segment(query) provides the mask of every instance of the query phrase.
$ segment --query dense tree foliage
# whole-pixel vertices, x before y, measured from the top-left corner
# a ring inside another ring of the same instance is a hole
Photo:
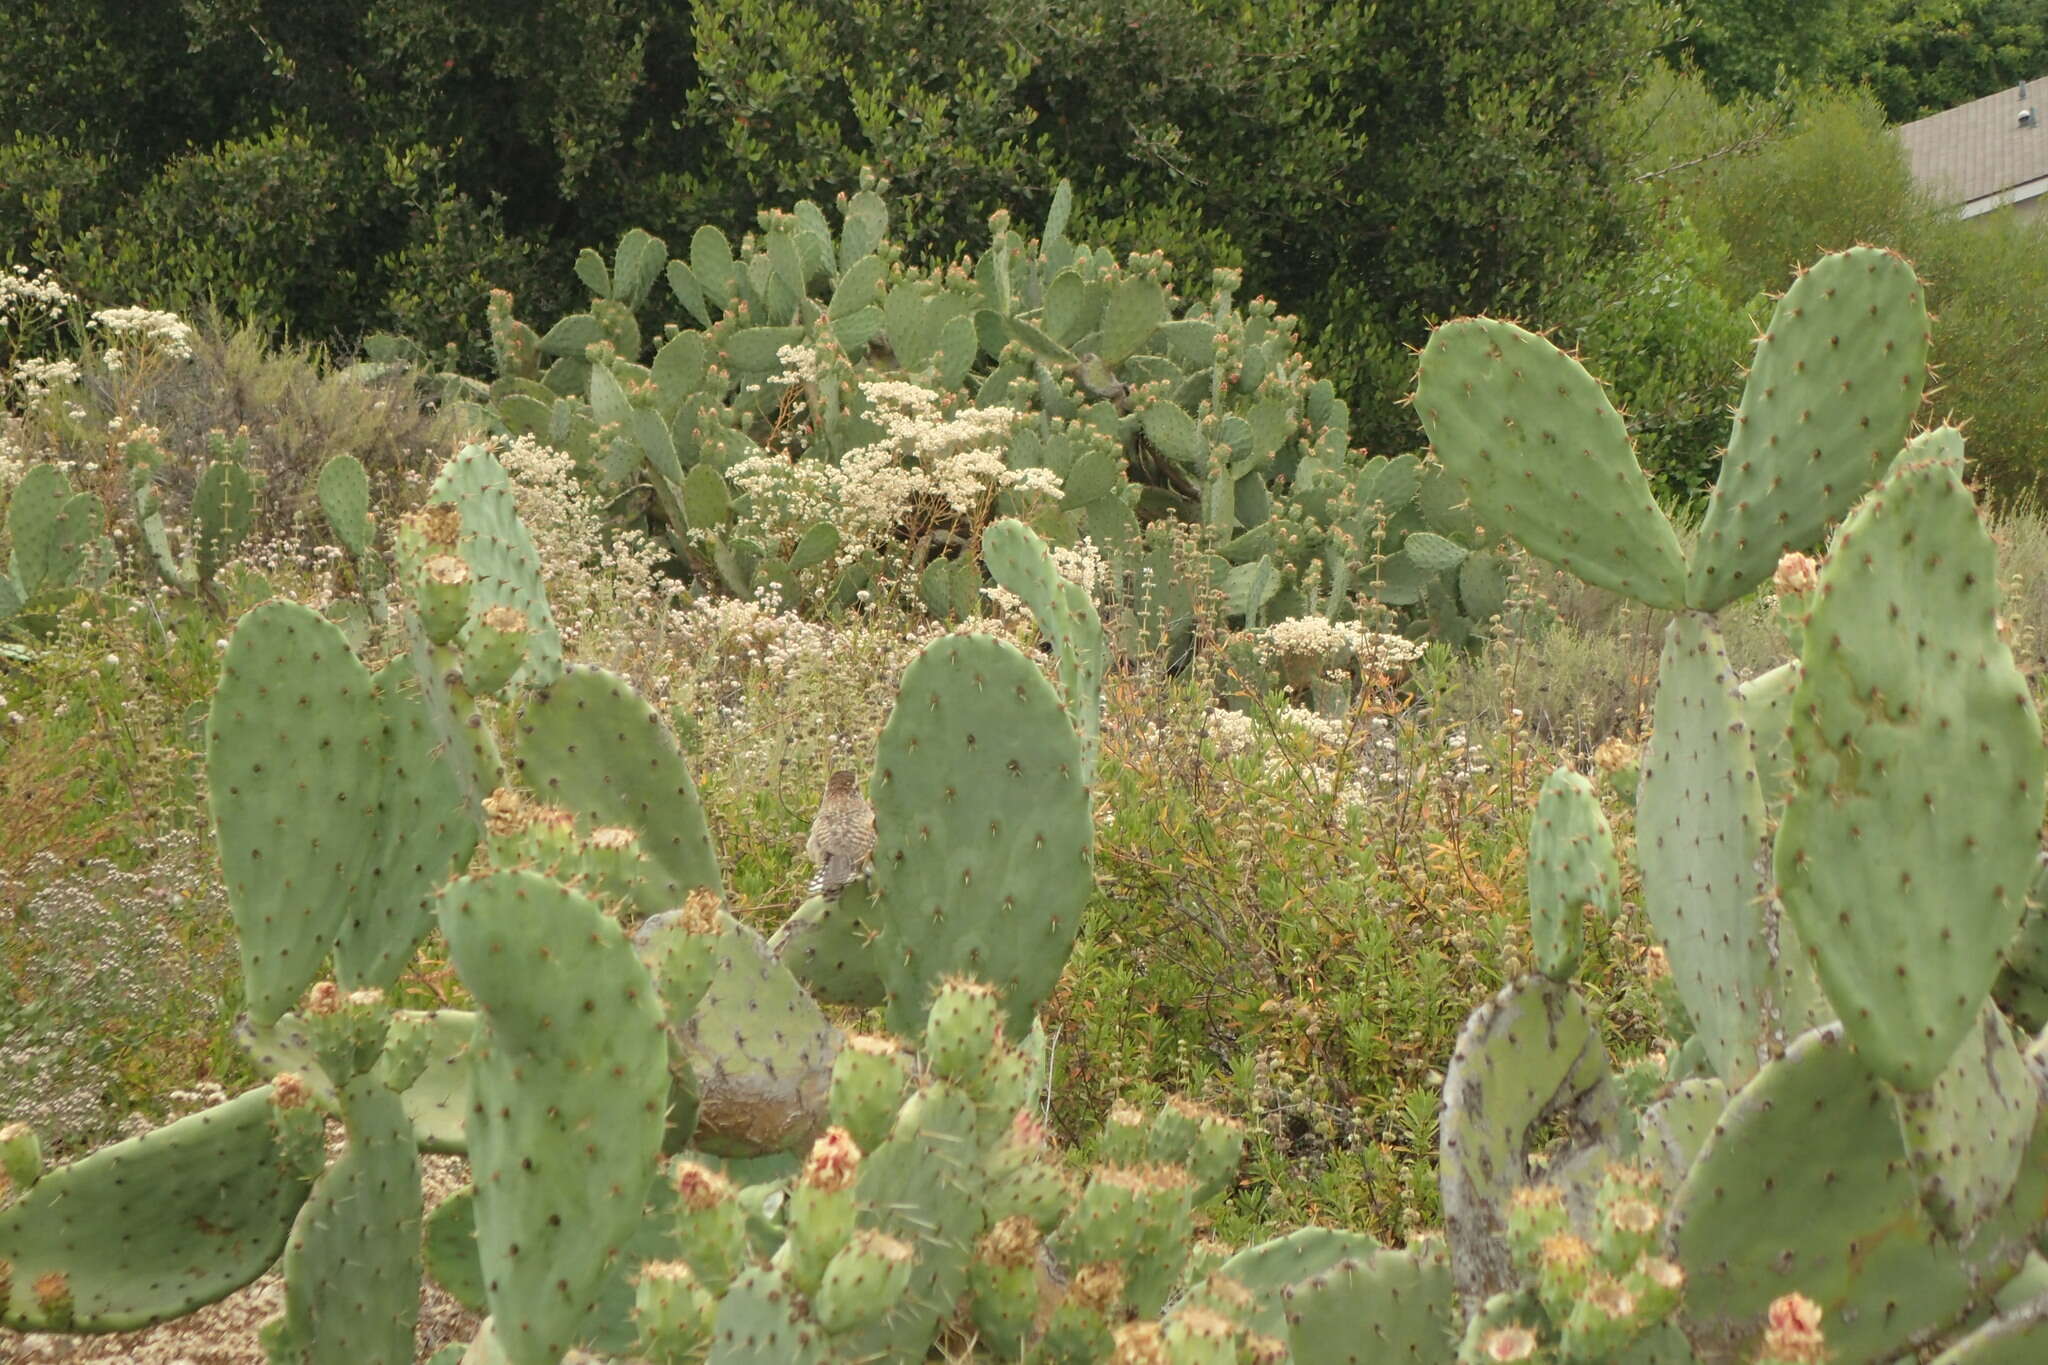
[[[680,237],[704,221],[744,230],[759,207],[851,188],[866,165],[890,178],[913,249],[944,252],[979,239],[994,208],[1039,214],[1060,177],[1073,178],[1091,229],[1125,246],[1163,247],[1197,279],[1212,264],[1246,265],[1252,286],[1309,315],[1328,367],[1376,415],[1406,384],[1404,351],[1436,316],[1481,308],[1540,311],[1546,286],[1624,239],[1607,118],[1665,32],[1655,0],[1436,0],[1394,7],[1300,1],[1257,7],[1189,0],[899,6],[864,0],[795,5],[776,0],[530,0],[486,12],[444,0],[305,5],[277,0],[181,0],[131,24],[86,7],[31,3],[6,29],[0,59],[35,78],[0,94],[1,232],[14,254],[53,265],[88,291],[176,301],[208,295],[315,336],[353,337],[378,326],[473,347],[482,285],[511,285],[542,313],[559,300],[572,252],[635,224]],[[1406,421],[1394,414],[1364,427],[1376,440],[1408,439]]]
[[[998,207],[1036,222],[1061,178],[1075,181],[1081,231],[1126,249],[1163,249],[1195,290],[1213,265],[1243,266],[1248,287],[1305,316],[1316,359],[1353,404],[1355,437],[1382,451],[1420,442],[1400,398],[1430,322],[1468,311],[1514,314],[1598,351],[1665,488],[1687,494],[1708,478],[1754,290],[1818,248],[1884,235],[1881,212],[1851,212],[1867,196],[1912,223],[1874,111],[1858,115],[1857,172],[1774,171],[1786,133],[1809,127],[1814,87],[1865,83],[1892,119],[1973,97],[2048,59],[2039,7],[2028,0],[1792,0],[1288,0],[1248,7],[1217,0],[969,0],[911,7],[874,0],[520,0],[486,11],[451,0],[185,0],[148,7],[24,0],[0,28],[0,236],[12,260],[50,268],[94,300],[190,307],[206,299],[308,338],[354,344],[371,330],[396,330],[481,369],[485,291],[512,288],[526,317],[556,316],[576,302],[573,253],[641,225],[680,243],[702,222],[743,233],[761,208],[850,190],[868,166],[891,180],[896,232],[927,260],[979,245]],[[1691,96],[1661,77],[1667,63],[1698,77]],[[1663,174],[1701,156],[1701,174]]]

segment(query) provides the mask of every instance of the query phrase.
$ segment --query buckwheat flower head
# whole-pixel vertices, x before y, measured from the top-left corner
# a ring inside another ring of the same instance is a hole
[[[1243,752],[1251,747],[1255,738],[1255,725],[1249,714],[1216,707],[1209,711],[1205,724],[1205,734],[1216,746],[1222,756],[1229,757]]]
[[[153,346],[178,359],[191,359],[192,328],[173,313],[137,307],[96,310],[91,319],[106,335],[142,345]]]

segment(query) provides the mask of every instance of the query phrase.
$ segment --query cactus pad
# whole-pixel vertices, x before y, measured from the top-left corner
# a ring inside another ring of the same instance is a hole
[[[248,1010],[259,1026],[274,1021],[313,982],[350,906],[369,899],[379,843],[383,781],[380,763],[384,721],[367,674],[335,627],[304,606],[277,600],[253,609],[238,623],[225,657],[208,724],[208,782],[219,853],[238,933]]]
[[[886,996],[876,952],[875,914],[865,879],[852,881],[832,899],[811,896],[777,931],[769,943],[770,952],[822,1002],[867,1007],[883,1004]]]
[[[417,686],[410,656],[400,655],[375,676],[383,761],[382,799],[378,821],[378,845],[372,857],[367,892],[351,902],[343,914],[334,946],[335,975],[344,989],[389,988],[410,961],[432,918],[431,896],[472,854],[479,835],[452,767],[439,761],[439,740]]]
[[[1779,302],[1756,352],[1689,568],[1687,601],[1698,609],[1715,610],[1771,577],[1782,551],[1806,549],[1880,477],[1901,446],[1925,385],[1929,325],[1921,289],[1910,265],[1890,251],[1861,247],[1826,257],[1800,276]]]
[[[1761,791],[1721,637],[1708,617],[1685,612],[1667,628],[1654,709],[1652,738],[1644,756],[1637,800],[1637,850],[1646,915],[1667,951],[1676,987],[1717,1074],[1736,1085],[1753,1074],[1775,1037],[1771,926],[1762,869],[1766,833]]]
[[[1590,906],[1610,921],[1619,911],[1620,878],[1611,831],[1588,779],[1562,766],[1547,779],[1540,796],[1529,839],[1528,880],[1537,970],[1554,981],[1567,982],[1577,971],[1582,956],[1584,912]]]
[[[871,790],[878,831],[872,882],[882,930],[880,963],[890,992],[889,1027],[903,1037],[920,1036],[931,995],[947,976],[964,975],[987,981],[1001,993],[1011,1039],[1021,1039],[1066,964],[1092,885],[1092,822],[1078,736],[1045,676],[1013,646],[987,636],[947,636],[928,645],[905,672],[896,706],[879,742]]]
[[[1405,1250],[1378,1250],[1340,1264],[1284,1291],[1287,1338],[1294,1361],[1329,1365],[1374,1365],[1390,1361],[1432,1362],[1449,1359],[1459,1313],[1450,1262],[1440,1242],[1420,1241]]]
[[[1835,1026],[1805,1034],[1735,1097],[1672,1202],[1669,1225],[1676,1258],[1686,1272],[1686,1326],[1695,1346],[1711,1359],[1730,1358],[1754,1345],[1770,1302],[1793,1287],[1822,1307],[1831,1361],[1843,1365],[1894,1357],[1905,1347],[1928,1343],[1990,1296],[2022,1262],[2048,1192],[2048,1127],[2037,1125],[2014,1197],[1960,1253],[1948,1246],[1922,1212],[1919,1190],[1885,1090]]]
[[[1823,566],[1806,630],[1803,675],[1792,702],[1791,751],[1799,781],[1778,833],[1775,866],[1783,902],[1813,954],[1822,984],[1871,1068],[1903,1089],[1931,1086],[1974,1021],[2020,921],[2037,854],[2044,799],[2044,758],[2040,725],[2024,679],[1999,631],[1998,566],[1992,542],[1954,468],[1932,461],[1894,472],[1849,516]]]
[[[469,1156],[478,1188],[476,1219],[479,1252],[501,1343],[515,1365],[550,1365],[600,1326],[593,1311],[609,1268],[641,1221],[641,1205],[659,1154],[668,1088],[666,1043],[656,989],[618,926],[582,896],[532,873],[512,872],[458,880],[440,893],[437,910],[453,962],[478,1003],[480,1019],[470,1065],[474,1101],[468,1124]]]
[[[1685,563],[1675,532],[1652,496],[1622,422],[1601,386],[1574,360],[1544,338],[1505,321],[1464,317],[1436,328],[1421,357],[1414,405],[1442,463],[1463,483],[1486,530],[1510,534],[1532,553],[1585,580],[1656,607],[1676,609],[1684,599]]]
[[[256,1279],[275,1262],[317,1171],[320,1155],[281,1135],[273,1117],[272,1087],[263,1087],[144,1135],[121,1142],[49,1172],[0,1214],[0,1264],[11,1268],[12,1297],[0,1305],[0,1323],[24,1331],[48,1330],[30,1286],[52,1272],[69,1277],[71,1320],[62,1330],[105,1332],[145,1327],[213,1303]]]
[[[1506,1208],[1515,1190],[1532,1182],[1530,1136],[1554,1115],[1564,1117],[1570,1148],[1551,1157],[1553,1169],[1580,1154],[1616,1144],[1625,1116],[1605,1051],[1585,1005],[1571,988],[1533,975],[1510,984],[1471,1014],[1461,1033],[1446,1073],[1441,1120],[1440,1186],[1460,1295],[1475,1304],[1514,1285],[1514,1275],[1506,1239]]]
[[[470,445],[448,460],[429,492],[428,502],[456,505],[462,517],[462,538],[458,551],[476,577],[471,606],[472,624],[492,607],[505,606],[524,614],[529,624],[528,650],[517,680],[540,687],[552,683],[562,670],[562,641],[545,593],[537,550],[517,514],[508,474],[484,446]]]
[[[1953,1242],[1962,1243],[2005,1202],[2012,1189],[2041,1104],[2040,1090],[1998,1007],[1985,1002],[1977,1024],[1929,1090],[1897,1094],[1899,1123],[1907,1149],[1922,1182],[1923,1205],[1931,1219]]]
[[[1066,703],[1081,738],[1084,783],[1091,781],[1099,743],[1105,651],[1102,622],[1086,589],[1061,577],[1043,540],[1021,521],[1006,519],[989,526],[982,536],[982,556],[997,583],[1022,598],[1056,648],[1059,676]]]
[[[760,934],[720,911],[711,939],[711,982],[680,1040],[679,1057],[693,1070],[700,1098],[694,1145],[715,1155],[742,1156],[805,1150],[824,1128],[839,1034],[785,966],[775,962]]]
[[[411,1357],[420,1298],[422,1204],[418,1150],[398,1096],[373,1077],[362,1077],[344,1087],[341,1100],[349,1131],[347,1150],[320,1179],[297,1218],[285,1254],[286,1306],[277,1341],[306,1365],[352,1365],[361,1361],[402,1361]]]
[[[691,887],[723,889],[717,859],[694,783],[677,745],[653,709],[620,677],[600,669],[579,666],[565,670],[557,681],[534,694],[520,712],[518,764],[532,787],[547,803],[562,806],[600,825],[621,825],[639,832],[641,850],[675,880],[675,905]]]

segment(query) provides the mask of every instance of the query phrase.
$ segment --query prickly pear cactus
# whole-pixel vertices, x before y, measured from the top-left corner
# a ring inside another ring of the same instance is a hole
[[[655,988],[618,925],[581,896],[532,873],[511,872],[458,880],[440,894],[437,912],[455,966],[479,1003],[480,1021],[469,1070],[475,1103],[469,1117],[468,1146],[477,1184],[476,1233],[487,1291],[502,1348],[514,1365],[551,1365],[596,1328],[591,1316],[612,1255],[641,1219],[640,1196],[652,1180],[661,1144],[668,1087],[663,1021]]]
[[[918,1034],[939,981],[956,973],[990,981],[1002,994],[1010,1037],[1021,1038],[1064,967],[1092,886],[1092,824],[1079,737],[1057,695],[1037,668],[1009,643],[985,636],[946,636],[925,649],[903,675],[898,702],[879,742],[870,792],[878,826],[872,883],[882,936],[878,944],[892,1030],[908,1037]]]
[[[252,1282],[276,1260],[324,1157],[319,1114],[296,1079],[259,1089],[44,1174],[0,1211],[0,1261],[11,1273],[0,1281],[0,1321],[17,1330],[107,1332],[140,1328],[194,1311]]]
[[[1806,650],[1790,713],[1795,786],[1776,841],[1775,868],[1782,895],[1851,1038],[1877,1073],[1906,1090],[1930,1087],[1976,1018],[2021,920],[2048,792],[2040,724],[2027,687],[1999,630],[1996,551],[1957,472],[1943,461],[1898,469],[1850,516],[1823,567],[1805,630]]]

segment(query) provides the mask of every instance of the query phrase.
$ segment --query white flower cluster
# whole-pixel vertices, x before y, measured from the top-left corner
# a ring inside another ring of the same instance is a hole
[[[1212,708],[1208,713],[1205,724],[1205,734],[1216,746],[1220,756],[1229,757],[1242,753],[1252,746],[1256,737],[1254,720],[1250,714],[1222,708]]]
[[[1093,596],[1107,568],[1103,555],[1090,538],[1084,538],[1072,547],[1053,547],[1051,553],[1055,569],[1062,578],[1079,586]]]
[[[97,310],[91,319],[106,335],[138,345],[155,348],[177,359],[192,359],[193,329],[173,313],[136,307]]]
[[[1380,673],[1393,672],[1422,656],[1422,645],[1402,637],[1371,631],[1355,622],[1332,622],[1320,617],[1303,617],[1276,622],[1260,631],[1253,645],[1262,661],[1270,663],[1286,658],[1337,661],[1348,655],[1367,671]]]
[[[61,320],[67,309],[78,301],[46,270],[32,276],[27,267],[18,264],[0,271],[0,326],[16,325],[27,320],[25,315],[31,307],[44,315],[43,320],[52,322]]]
[[[42,397],[55,388],[77,382],[80,376],[79,364],[73,360],[49,360],[23,357],[16,359],[8,375],[9,382],[25,401]]]
[[[815,384],[824,376],[826,359],[818,350],[806,345],[789,345],[778,348],[777,355],[783,369],[769,381],[776,384]]]
[[[671,616],[677,654],[703,662],[715,661],[744,670],[757,666],[774,675],[784,675],[803,662],[827,654],[831,633],[824,627],[780,610],[775,600],[757,601],[720,597],[704,597],[678,610]]]
[[[1008,408],[964,408],[947,416],[939,392],[902,380],[875,380],[861,384],[871,418],[885,433],[884,439],[846,452],[835,466],[816,459],[752,456],[727,471],[727,478],[748,503],[743,515],[749,529],[767,539],[792,538],[819,521],[831,521],[841,534],[840,565],[854,561],[865,550],[884,547],[923,499],[937,499],[959,517],[981,516],[995,492],[1006,489],[1057,498],[1061,481],[1047,469],[1009,470],[999,447],[1022,414]],[[782,348],[783,381],[810,380],[820,373],[825,359],[814,351],[795,346]]]

